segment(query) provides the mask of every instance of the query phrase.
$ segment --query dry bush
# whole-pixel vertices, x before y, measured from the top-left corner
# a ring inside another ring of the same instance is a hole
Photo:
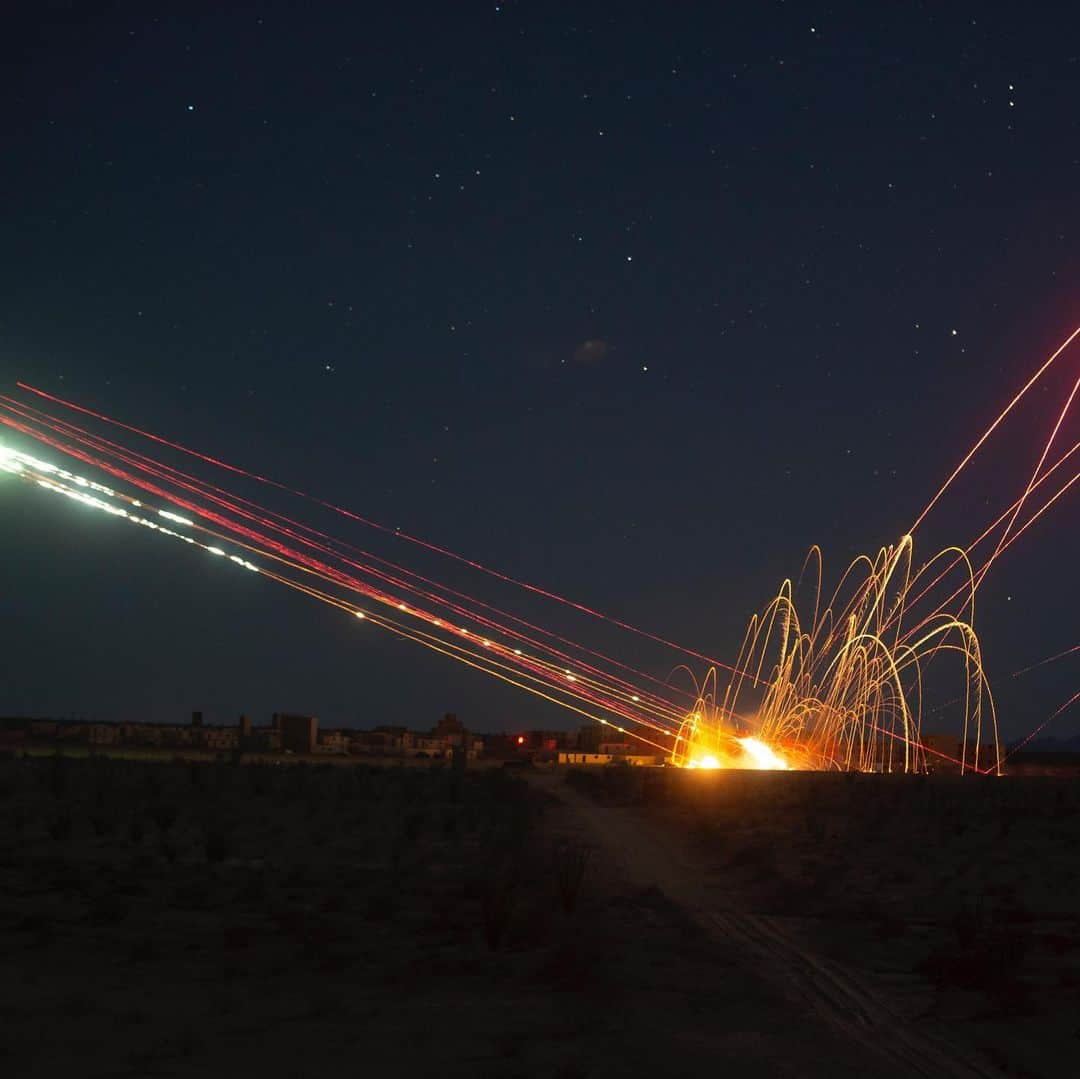
[[[402,838],[410,846],[416,843],[424,830],[426,822],[426,813],[421,808],[405,813],[402,831]]]
[[[159,845],[160,852],[169,865],[174,865],[177,859],[179,851],[176,843],[170,838],[162,835]]]
[[[70,813],[65,810],[52,813],[47,822],[47,830],[52,839],[56,841],[62,841],[70,838],[73,828],[73,821]]]
[[[168,833],[178,818],[178,811],[174,804],[159,802],[151,810],[151,816],[157,829],[163,833]]]
[[[39,947],[44,947],[53,943],[55,939],[55,924],[53,919],[44,914],[33,914],[25,917],[18,922],[15,927],[16,931],[27,935],[34,944]]]
[[[224,861],[226,853],[226,835],[220,826],[212,824],[206,827],[203,834],[203,849],[207,862],[213,864],[219,864]]]
[[[980,991],[1004,1007],[1018,1012],[1026,1006],[1026,988],[1021,980],[1031,943],[1030,938],[1016,928],[1016,922],[1029,916],[1022,908],[997,908],[990,910],[980,901],[960,907],[951,922],[956,942],[936,948],[917,968],[939,987],[953,986]]]
[[[364,905],[364,915],[367,920],[373,922],[385,922],[392,921],[397,918],[401,911],[401,896],[399,892],[386,888],[382,888],[367,896]]]
[[[67,792],[69,783],[67,761],[58,751],[51,759],[48,781],[49,787],[54,797],[61,797]]]
[[[251,872],[236,893],[235,901],[239,903],[261,903],[266,897],[268,893],[268,886],[265,878],[261,873]]]
[[[491,951],[498,950],[508,928],[518,897],[519,871],[517,863],[512,860],[490,864],[480,883],[481,915],[485,939]]]
[[[554,852],[554,863],[557,886],[563,909],[567,915],[573,914],[576,909],[588,862],[591,855],[591,849],[578,839],[568,839],[556,845]]]

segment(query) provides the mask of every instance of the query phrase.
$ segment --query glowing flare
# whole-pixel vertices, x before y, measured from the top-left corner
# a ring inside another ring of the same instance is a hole
[[[703,754],[688,761],[685,767],[692,769],[718,769],[722,767],[720,760],[715,755],[709,754]]]
[[[785,760],[777,754],[773,748],[756,738],[749,737],[735,739],[743,749],[745,756],[754,762],[752,767],[760,769],[769,769],[786,770],[790,767]]]

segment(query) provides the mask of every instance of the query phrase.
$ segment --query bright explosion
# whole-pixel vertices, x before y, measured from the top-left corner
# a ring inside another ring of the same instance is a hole
[[[963,770],[1001,771],[996,714],[974,625],[976,592],[995,561],[1080,480],[1073,458],[1080,446],[1054,447],[1080,386],[1077,377],[1020,496],[966,546],[948,547],[916,567],[913,537],[926,516],[1007,416],[1080,334],[1079,326],[1047,359],[984,432],[898,542],[852,561],[831,593],[824,590],[822,551],[813,546],[797,580],[785,580],[770,604],[751,618],[735,663],[728,664],[292,488],[25,385],[29,394],[236,475],[306,500],[358,523],[681,653],[708,668],[702,681],[684,664],[690,692],[522,618],[98,434],[24,401],[0,394],[0,423],[111,478],[109,484],[88,478],[12,447],[0,446],[0,472],[228,562],[343,611],[365,628],[388,631],[600,724],[609,741],[624,745],[630,738],[662,760],[684,769],[826,769],[919,772],[942,756]],[[930,665],[951,675],[962,707],[957,732],[960,759],[926,746],[922,726]],[[136,489],[138,495],[115,488],[114,480]],[[1080,699],[1076,693],[1050,719]],[[1076,651],[1073,647],[1026,670]]]

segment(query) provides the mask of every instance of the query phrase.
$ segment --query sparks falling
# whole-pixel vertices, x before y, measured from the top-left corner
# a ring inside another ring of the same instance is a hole
[[[784,581],[772,601],[750,619],[741,649],[731,663],[693,649],[292,488],[21,383],[28,400],[0,395],[0,424],[51,451],[54,460],[0,444],[0,472],[215,557],[337,609],[354,619],[360,632],[387,631],[601,724],[613,742],[631,738],[675,765],[691,768],[824,768],[869,771],[923,771],[943,754],[924,745],[922,726],[927,669],[948,666],[960,691],[960,770],[978,764],[983,744],[995,747],[991,770],[1000,769],[996,716],[975,625],[976,592],[996,560],[1068,493],[1078,479],[1075,443],[1063,452],[1058,443],[1080,386],[1077,378],[1018,498],[966,545],[947,548],[918,565],[915,560],[916,531],[988,440],[1080,335],[1079,326],[1012,398],[898,541],[851,563],[831,591],[825,590],[823,553],[813,546],[798,578]],[[635,668],[612,656],[274,510],[65,418],[57,408],[185,456],[239,479],[270,486],[333,511],[347,520],[419,547],[671,650],[681,659],[672,678]]]

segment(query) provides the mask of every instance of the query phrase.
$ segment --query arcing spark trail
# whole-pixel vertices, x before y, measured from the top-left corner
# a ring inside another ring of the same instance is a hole
[[[701,686],[691,679],[689,692],[521,617],[311,527],[19,399],[0,395],[0,423],[139,493],[126,493],[18,450],[0,448],[0,467],[41,487],[232,561],[275,581],[607,726],[617,737],[632,737],[681,765],[704,767],[834,767],[867,770],[922,770],[928,763],[921,729],[926,669],[951,660],[963,687],[960,727],[961,765],[977,759],[982,742],[998,743],[994,710],[974,624],[976,591],[995,561],[1080,480],[1073,458],[1080,441],[1063,453],[1055,450],[1080,386],[1077,379],[1021,495],[965,547],[947,548],[916,569],[913,534],[994,432],[1080,334],[1079,327],[1039,368],[966,455],[899,543],[853,561],[830,596],[823,591],[822,554],[814,547],[803,572],[810,571],[809,603],[800,606],[800,585],[785,581],[774,600],[752,620],[735,664],[720,664],[695,651],[411,536],[400,537],[477,570],[676,650],[687,660],[709,662],[710,669]],[[22,384],[38,398],[186,454],[223,470],[301,495],[283,485]],[[396,535],[401,534],[326,501],[311,499],[351,520]]]

